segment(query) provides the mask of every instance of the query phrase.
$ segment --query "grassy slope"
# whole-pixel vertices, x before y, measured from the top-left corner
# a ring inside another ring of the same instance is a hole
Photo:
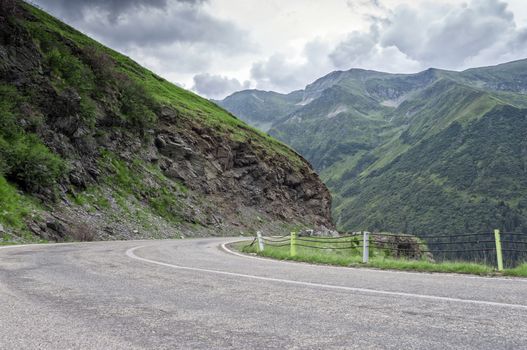
[[[36,201],[20,192],[13,185],[8,183],[4,177],[0,175],[0,198],[2,199],[0,202],[0,223],[17,231],[23,233],[21,238],[25,241],[36,242],[41,241],[33,236],[26,231],[25,222],[25,217],[33,215],[38,215],[39,205]],[[6,232],[0,234],[0,243],[13,241],[15,237]]]
[[[246,90],[241,92],[235,93],[229,96],[222,101],[218,101],[219,104],[232,112],[244,120],[251,120],[251,122],[270,123],[277,121],[277,119],[292,112],[297,108],[296,103],[300,102],[302,95],[293,92],[287,95],[271,92],[256,90]]]
[[[524,174],[525,146],[524,134],[527,129],[524,116],[526,112],[510,107],[497,107],[480,119],[476,119],[465,125],[454,123],[438,134],[419,142],[396,159],[383,167],[364,175],[353,182],[343,191],[346,198],[336,210],[342,226],[366,226],[373,229],[389,226],[392,230],[423,234],[429,232],[452,232],[488,230],[494,226],[513,230],[525,227],[523,198],[527,195],[527,185]]]

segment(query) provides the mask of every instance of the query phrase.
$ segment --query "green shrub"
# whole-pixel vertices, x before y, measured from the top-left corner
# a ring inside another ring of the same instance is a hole
[[[6,138],[12,138],[16,136],[21,133],[21,128],[18,126],[15,114],[18,105],[24,100],[15,87],[7,85],[0,84],[0,135]]]
[[[98,84],[108,84],[115,80],[116,72],[115,67],[115,63],[111,57],[104,52],[97,48],[93,46],[88,46],[82,49],[83,59],[90,68],[91,68],[97,79]]]
[[[93,129],[96,126],[97,108],[95,102],[90,97],[86,96],[81,96],[80,105],[80,111],[81,117],[83,121],[89,128]]]
[[[65,169],[63,161],[57,156],[52,153],[40,140],[35,134],[27,134],[22,127],[17,124],[17,116],[20,112],[17,105],[24,100],[15,88],[0,84],[0,175],[5,175],[6,178],[18,184],[23,189],[32,192],[37,192],[43,189],[54,185]]]
[[[129,163],[127,163],[111,152],[106,151],[101,154],[100,166],[106,168],[110,175],[103,180],[111,186],[116,194],[122,197],[134,196],[138,200],[149,205],[153,213],[162,217],[174,223],[178,223],[182,221],[181,215],[182,207],[181,199],[177,195],[177,193],[184,193],[188,191],[184,185],[180,184],[174,184],[163,175],[158,169],[154,169],[151,165],[147,165],[142,161],[137,159]],[[155,181],[153,182],[144,177],[147,170],[151,175],[155,176]]]
[[[84,65],[81,61],[65,49],[60,50],[56,47],[46,54],[46,61],[50,68],[56,78],[62,79],[64,84],[76,89],[79,94],[89,94],[95,88],[93,74],[89,68]]]
[[[29,206],[26,199],[21,196],[12,185],[9,184],[3,176],[0,176],[0,198],[3,200],[0,200],[0,223],[7,226],[17,229],[22,229],[26,226],[23,220],[27,215]]]
[[[136,131],[143,132],[148,128],[152,128],[157,118],[155,112],[158,105],[142,86],[125,75],[119,75],[117,80],[119,89],[121,93],[120,106],[120,110],[127,125]]]
[[[38,192],[46,188],[54,186],[59,178],[63,173],[65,169],[65,165],[61,158],[54,154],[44,145],[40,141],[36,135],[26,135],[21,137],[11,144],[8,149],[3,151],[7,163],[6,176],[11,180],[17,183],[25,190],[31,192]]]

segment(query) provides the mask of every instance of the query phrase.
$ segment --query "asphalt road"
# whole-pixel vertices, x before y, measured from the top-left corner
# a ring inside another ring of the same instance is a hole
[[[339,349],[527,349],[527,279],[483,278],[457,275],[406,273],[307,265],[234,255],[221,249],[221,244],[236,239],[195,239],[194,240],[106,242],[0,248],[0,349]]]

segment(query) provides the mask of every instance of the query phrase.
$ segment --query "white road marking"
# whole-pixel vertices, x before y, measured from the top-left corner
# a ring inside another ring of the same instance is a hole
[[[258,280],[305,286],[317,288],[340,290],[370,294],[396,296],[410,298],[415,298],[429,300],[461,303],[479,305],[511,308],[516,309],[527,310],[527,305],[505,303],[488,301],[465,299],[438,296],[381,290],[343,286],[292,280],[259,276],[219,270],[215,270],[192,267],[182,266],[166,263],[137,256],[134,252],[146,246],[138,246],[127,250],[126,255],[130,258],[149,263],[181,270],[193,271],[209,273]]]
[[[275,259],[239,253],[227,247],[228,244],[236,243],[242,241],[235,241],[231,242],[228,242],[221,244],[221,248],[225,251],[230,254],[248,259],[255,259],[273,263],[299,265],[323,266],[325,268],[345,270],[363,271],[366,270],[370,273],[393,274],[400,274],[428,276],[433,275],[447,276],[449,277],[469,279],[481,279],[493,281],[499,281],[516,282],[527,283],[527,278],[515,277],[507,277],[477,276],[458,273],[436,272],[428,272],[424,271],[420,272],[403,271],[393,270],[386,270],[364,267],[350,267],[326,265],[315,265],[300,261],[275,260]]]
[[[56,246],[71,245],[76,243],[35,243],[33,244],[17,244],[0,246],[0,250],[3,249],[21,248],[30,247],[45,247]]]

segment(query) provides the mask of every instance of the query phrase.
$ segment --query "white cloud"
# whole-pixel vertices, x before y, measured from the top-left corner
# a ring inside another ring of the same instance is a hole
[[[467,62],[475,60],[484,51],[493,51],[492,48],[513,40],[517,34],[517,30],[512,12],[508,11],[506,3],[498,0],[474,0],[467,4],[452,6],[440,6],[432,4],[415,9],[405,5],[397,6],[383,23],[380,29],[381,34],[380,43],[384,46],[395,46],[403,53],[412,59],[420,62],[422,66],[433,66],[441,68],[458,69],[465,68]]]
[[[275,54],[264,60],[254,63],[251,68],[251,78],[256,81],[256,87],[260,89],[269,90],[273,90],[281,92],[287,92],[302,88],[309,82],[314,80],[325,74],[334,67],[331,63],[327,54],[330,50],[330,46],[322,40],[316,39],[305,44],[299,58],[290,58],[284,54]]]
[[[244,89],[248,89],[250,86],[250,81],[245,81],[241,84],[237,79],[219,75],[213,75],[206,73],[196,75],[193,77],[194,83],[192,90],[207,97],[217,99],[222,99],[232,92]]]

